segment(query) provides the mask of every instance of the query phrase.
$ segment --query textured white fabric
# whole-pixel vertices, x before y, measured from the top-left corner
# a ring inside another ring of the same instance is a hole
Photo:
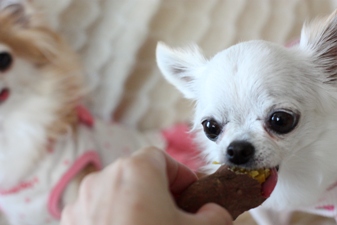
[[[59,1],[51,0],[35,0],[36,5],[43,9],[48,16],[51,24],[62,32],[70,43],[81,55],[83,60],[83,64],[86,69],[88,77],[88,83],[93,89],[92,97],[93,101],[88,102],[94,112],[105,119],[110,121],[112,112],[117,106],[124,91],[124,84],[136,61],[137,52],[144,41],[148,32],[148,25],[152,16],[156,11],[158,6],[159,0],[125,0],[121,1],[117,0],[63,0]]]
[[[332,187],[327,190],[319,200],[319,201],[315,206],[309,207],[304,211],[310,212],[315,214],[324,216],[328,217],[333,218],[337,221],[337,183],[335,183]]]
[[[256,39],[263,39],[281,44],[288,42],[299,36],[302,23],[306,20],[316,16],[329,14],[337,5],[335,0],[308,0],[304,1],[296,0],[275,1],[270,0],[168,0],[73,0],[31,0],[46,13],[51,24],[60,30],[82,57],[84,66],[87,70],[88,82],[92,89],[91,99],[88,103],[91,109],[97,115],[107,120],[113,115],[117,120],[134,127],[142,129],[164,127],[179,121],[185,121],[189,119],[193,105],[182,99],[181,95],[161,77],[156,65],[154,54],[157,41],[164,41],[173,46],[181,46],[194,42],[198,43],[209,57],[222,49],[241,41]]]

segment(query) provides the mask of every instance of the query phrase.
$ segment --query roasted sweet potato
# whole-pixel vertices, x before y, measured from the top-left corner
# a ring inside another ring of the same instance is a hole
[[[199,208],[200,208],[207,203],[216,203],[227,209],[232,216],[234,220],[241,214],[246,211],[262,204],[266,199],[262,193],[262,189],[261,180],[261,176],[258,176],[258,179],[253,179],[252,174],[239,172],[226,166],[221,166],[215,173],[200,179],[187,188],[182,194],[177,197],[177,203],[179,207],[185,211],[193,213],[197,212]],[[269,174],[265,175],[269,177]]]

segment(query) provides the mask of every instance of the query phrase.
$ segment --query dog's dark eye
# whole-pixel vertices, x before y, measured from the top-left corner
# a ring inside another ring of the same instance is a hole
[[[0,55],[0,72],[3,72],[7,70],[11,65],[13,60],[12,61],[12,57],[10,53],[6,52],[1,52]]]
[[[210,140],[215,141],[221,132],[221,127],[214,119],[210,119],[202,122],[203,128],[206,135]]]
[[[293,113],[282,111],[276,111],[271,114],[267,123],[269,128],[270,129],[275,132],[279,134],[284,134],[288,133],[293,130],[296,126],[298,122],[298,115]]]

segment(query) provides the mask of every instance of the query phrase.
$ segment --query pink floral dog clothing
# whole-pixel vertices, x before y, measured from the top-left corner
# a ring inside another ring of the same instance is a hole
[[[71,134],[65,135],[47,149],[45,153],[40,160],[36,162],[36,170],[20,183],[6,190],[0,190],[0,205],[3,212],[13,225],[36,225],[59,224],[61,212],[61,201],[64,190],[72,179],[84,168],[90,164],[100,169],[105,165],[109,164],[119,157],[124,155],[128,155],[134,151],[142,147],[153,145],[163,149],[169,146],[172,152],[172,146],[167,143],[166,139],[172,139],[172,135],[166,132],[163,136],[162,132],[154,133],[141,133],[127,128],[118,124],[111,124],[107,125],[98,119],[94,120],[88,112],[80,106],[78,111],[81,122],[75,134]],[[176,137],[184,139],[188,136],[186,125],[183,134]]]

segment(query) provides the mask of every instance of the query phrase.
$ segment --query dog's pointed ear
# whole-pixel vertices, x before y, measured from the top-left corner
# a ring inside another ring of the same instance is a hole
[[[300,43],[300,47],[305,50],[311,52],[315,63],[325,70],[327,76],[323,78],[325,83],[335,83],[337,80],[337,9],[329,17],[318,19],[304,25],[302,29]]]
[[[24,5],[20,3],[16,3],[8,4],[2,3],[4,4],[0,5],[0,9],[3,13],[4,16],[11,19],[12,21],[13,22],[18,25],[27,26],[29,22],[29,15],[28,15]]]
[[[0,0],[0,9],[2,20],[5,21],[9,22],[11,24],[25,28],[38,27],[42,25],[42,26],[46,24],[46,22],[43,16],[35,10],[35,9],[29,1],[22,1],[15,3],[14,3],[10,1],[9,2]]]
[[[158,66],[165,78],[184,94],[185,97],[191,99],[196,99],[197,87],[197,79],[200,71],[207,61],[206,60],[197,46],[191,46],[185,49],[172,49],[163,43],[159,42],[157,46],[156,53],[157,62]]]

